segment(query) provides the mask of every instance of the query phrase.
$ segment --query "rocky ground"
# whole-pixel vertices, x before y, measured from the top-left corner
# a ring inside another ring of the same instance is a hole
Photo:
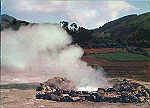
[[[36,90],[34,89],[25,90],[15,89],[2,89],[0,90],[1,96],[0,101],[1,99],[0,108],[149,108],[150,106],[148,103],[117,103],[99,102],[57,102],[49,100],[37,99],[35,98]],[[146,85],[145,86],[150,88],[150,83],[146,82],[137,82],[142,84]]]
[[[74,89],[65,88],[67,89],[65,89],[58,85],[62,85],[64,81],[65,82],[68,83],[63,79],[65,78],[57,77],[52,78],[54,79],[49,80],[45,83],[40,83],[40,87],[39,85],[36,89],[36,99],[40,99],[51,100],[59,102],[81,102],[85,101],[92,102],[100,102],[119,103],[146,103],[146,102],[150,103],[150,90],[143,85],[139,83],[127,80],[128,79],[118,80],[112,87],[106,88],[98,88],[97,90],[93,91],[78,91]],[[51,82],[56,81],[53,83]]]
[[[75,103],[71,102],[56,102],[48,100],[35,99],[35,90],[24,90],[13,89],[9,90],[1,90],[2,95],[1,96],[2,103],[0,108],[148,108],[150,107],[147,103],[143,104],[143,103],[138,104],[134,104],[130,103],[131,104],[113,103],[101,103],[85,102],[79,102]]]

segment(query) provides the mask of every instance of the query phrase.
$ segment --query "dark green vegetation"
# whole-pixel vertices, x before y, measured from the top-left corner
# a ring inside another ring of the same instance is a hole
[[[7,84],[3,85],[0,85],[0,89],[19,89],[23,90],[28,89],[34,89],[38,86],[40,85],[37,84]]]
[[[89,48],[112,48],[118,48],[137,47],[142,47],[146,48],[150,47],[150,12],[140,15],[131,15],[123,17],[113,21],[107,23],[101,27],[91,30],[86,29],[82,27],[78,27],[75,23],[71,24],[71,28],[72,29],[68,28],[68,22],[60,22],[63,23],[63,28],[72,36],[75,43],[79,43],[82,47]]]
[[[150,57],[148,56],[146,56],[138,54],[130,53],[126,51],[119,51],[117,52],[108,53],[100,54],[90,54],[87,56],[91,56],[97,58],[105,59],[112,62],[116,61],[121,62],[127,62],[125,61],[129,62],[133,62],[132,61],[136,62],[149,61],[150,61]],[[150,52],[149,53],[150,55]]]
[[[138,16],[136,15],[132,15],[126,16],[124,17],[108,23],[98,29],[95,30],[95,33],[100,35],[98,36],[99,35],[95,36],[97,35],[94,36],[98,38],[93,39],[96,40],[101,40],[101,39],[105,41],[108,45],[106,46],[112,46],[119,45],[116,47],[127,47],[131,46],[142,47],[150,47],[150,13],[146,13]]]
[[[5,14],[3,15],[1,15],[1,20],[2,18],[1,23],[1,28],[0,29],[1,31],[7,29],[7,28],[11,28],[13,30],[18,30],[21,26],[25,26],[31,24],[29,22],[18,20],[13,17],[9,16]]]

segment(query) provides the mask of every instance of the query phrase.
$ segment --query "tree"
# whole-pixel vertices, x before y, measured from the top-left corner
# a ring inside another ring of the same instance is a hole
[[[69,30],[68,27],[69,23],[66,21],[61,21],[60,23],[61,27],[65,29],[65,30]]]
[[[76,23],[73,23],[69,26],[71,26],[71,30],[74,32],[76,32],[78,29],[78,27]]]

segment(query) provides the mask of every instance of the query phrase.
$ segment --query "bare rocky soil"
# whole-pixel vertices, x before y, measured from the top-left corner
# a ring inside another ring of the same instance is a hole
[[[1,99],[0,108],[150,108],[150,105],[147,103],[117,103],[99,102],[57,102],[49,100],[37,99],[35,98],[36,90],[34,89],[27,90],[13,89],[1,89],[0,92],[1,94],[0,101]],[[138,80],[138,83],[142,84],[149,88],[150,88],[150,83],[148,82],[139,82]]]
[[[131,104],[114,103],[102,103],[86,102],[79,102],[75,103],[71,102],[57,102],[46,100],[39,99],[35,99],[35,90],[20,90],[14,89],[8,90],[4,89],[6,90],[1,90],[1,98],[2,102],[1,104],[1,108],[148,108],[150,107],[147,103],[143,104],[135,104],[129,103]]]
[[[51,100],[59,102],[81,102],[85,101],[96,102],[100,102],[119,103],[146,103],[146,102],[150,103],[150,90],[143,85],[139,83],[131,81],[125,79],[123,80],[119,80],[114,83],[112,87],[106,88],[98,88],[98,90],[96,91],[79,91],[67,88],[65,89],[59,87],[62,87],[58,85],[62,85],[65,80],[64,78],[58,77],[54,77],[53,79],[49,80],[45,83],[40,83],[40,87],[39,85],[36,89],[37,93],[36,94],[36,99],[40,99]],[[55,81],[54,82],[54,83],[51,82]]]

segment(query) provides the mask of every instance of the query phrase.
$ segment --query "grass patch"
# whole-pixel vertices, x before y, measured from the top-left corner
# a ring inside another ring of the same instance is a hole
[[[119,51],[111,53],[97,54],[91,54],[87,55],[90,56],[100,59],[105,59],[109,61],[113,61],[124,62],[132,62],[134,61],[137,62],[135,61],[139,62],[146,61],[150,61],[150,56],[145,56],[143,55],[137,54],[129,53],[126,51]],[[149,55],[150,55],[150,51],[148,51]]]

